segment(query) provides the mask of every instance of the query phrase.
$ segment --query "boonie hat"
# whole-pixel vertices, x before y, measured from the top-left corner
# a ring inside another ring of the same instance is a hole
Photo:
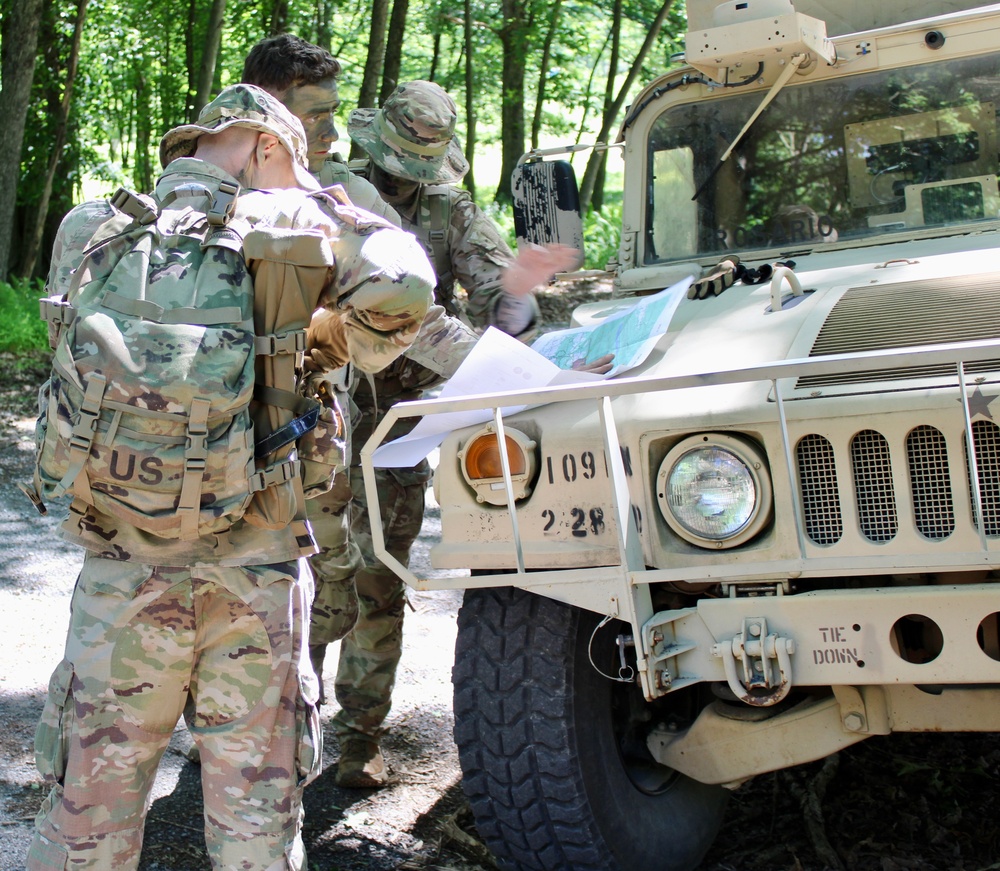
[[[227,87],[202,109],[196,123],[179,126],[168,131],[160,141],[160,164],[165,167],[176,158],[193,156],[198,138],[205,134],[215,134],[234,126],[245,127],[274,135],[292,155],[296,178],[302,188],[317,190],[320,185],[308,171],[306,137],[301,122],[279,100],[257,86],[241,83]]]
[[[456,183],[468,172],[469,167],[455,132],[457,109],[454,100],[438,85],[432,82],[419,80],[399,85],[387,99],[381,109],[355,109],[350,113],[347,126],[350,138],[360,146],[376,164],[389,174],[419,183]]]

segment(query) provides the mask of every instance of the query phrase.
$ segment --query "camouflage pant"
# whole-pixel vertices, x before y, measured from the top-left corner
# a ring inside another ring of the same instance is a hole
[[[374,555],[367,502],[359,468],[350,469],[353,494],[351,534],[362,555],[363,565],[354,577],[360,614],[353,630],[342,640],[335,690],[340,709],[333,721],[335,730],[341,738],[357,733],[377,737],[391,706],[391,695],[402,650],[402,627],[406,600],[404,584],[394,572],[382,564]],[[423,518],[427,472],[376,469],[382,520],[387,549],[400,563],[408,564],[409,552],[420,531]]]
[[[330,491],[307,501],[308,517],[321,551],[310,558],[310,566],[315,577],[316,589],[310,615],[310,643],[314,645],[332,643],[341,639],[351,631],[358,617],[358,603],[355,588],[354,576],[361,564],[361,553],[350,535],[351,500],[352,496],[350,478],[346,470],[337,475]]]
[[[317,773],[322,755],[315,682],[304,654],[303,628],[310,587],[307,571],[300,580],[297,562],[242,568],[165,568],[104,559],[88,554],[74,592],[65,656],[51,678],[45,708],[35,736],[38,771],[54,786],[37,815],[37,830],[27,858],[27,871],[46,869],[135,869],[140,855],[144,820],[158,764],[182,711],[201,754],[206,841],[213,868],[246,871],[298,871],[306,866],[301,837],[301,798],[303,786]]]

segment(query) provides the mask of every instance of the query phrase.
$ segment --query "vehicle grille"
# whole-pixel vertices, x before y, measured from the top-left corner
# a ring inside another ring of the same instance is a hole
[[[932,279],[877,286],[854,287],[847,290],[829,313],[810,351],[810,357],[944,343],[1000,338],[1000,272],[985,275]],[[797,388],[804,389],[877,381],[930,377],[954,374],[954,367],[915,366],[876,373],[840,373],[799,378]],[[1000,369],[1000,360],[966,365],[966,372],[985,372]]]
[[[896,536],[899,527],[895,499],[895,495],[888,442],[881,434],[871,429],[857,434],[851,441],[851,462],[853,473],[855,496],[861,527],[866,538],[876,542],[890,541]]]
[[[1000,428],[988,421],[976,421],[973,425],[973,434],[976,445],[976,455],[981,492],[984,522],[987,535],[1000,535]]]
[[[806,534],[809,539],[820,545],[834,544],[841,539],[843,532],[843,521],[836,476],[836,467],[832,444],[825,438],[818,435],[808,435],[798,442],[797,451],[800,490],[803,505]]]
[[[965,471],[949,468],[946,437],[938,428],[922,424],[910,431],[905,440],[907,479],[902,482],[895,481],[892,471],[892,451],[889,441],[876,430],[864,430],[851,437],[845,460],[850,470],[854,490],[850,494],[862,536],[874,543],[892,541],[899,531],[899,500],[909,500],[917,530],[928,540],[941,540],[952,534],[956,526],[955,493],[955,474],[963,476],[970,485],[966,492],[972,494],[970,464],[965,450]],[[844,533],[844,511],[837,471],[838,456],[831,442],[823,435],[809,434],[800,439],[795,447],[805,532],[808,539],[818,545],[831,545],[840,541]],[[1000,536],[1000,427],[988,420],[977,420],[972,425],[986,536]],[[974,497],[970,497],[972,516],[976,516]]]
[[[930,539],[944,538],[951,534],[955,527],[954,506],[946,454],[946,443],[943,434],[932,426],[919,426],[908,435],[906,444],[910,484],[913,500],[916,525],[921,534]]]

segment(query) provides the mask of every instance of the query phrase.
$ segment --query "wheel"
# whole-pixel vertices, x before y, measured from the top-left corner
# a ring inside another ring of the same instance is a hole
[[[459,616],[454,670],[455,732],[465,786],[479,833],[504,868],[587,871],[633,871],[638,867],[654,867],[662,871],[685,871],[696,866],[710,846],[720,826],[728,794],[722,787],[701,784],[655,762],[646,748],[644,736],[651,727],[665,721],[683,729],[701,707],[696,695],[672,694],[654,704],[646,703],[634,683],[619,683],[598,674],[589,657],[607,674],[618,674],[617,636],[628,629],[624,624],[609,624],[592,638],[599,616],[514,588],[467,590]]]

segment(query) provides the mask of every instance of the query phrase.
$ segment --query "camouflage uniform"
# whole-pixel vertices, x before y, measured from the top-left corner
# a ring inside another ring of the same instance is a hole
[[[416,235],[431,258],[438,279],[434,300],[451,314],[469,318],[475,327],[495,326],[525,338],[538,318],[534,297],[512,299],[501,289],[501,276],[515,258],[495,226],[465,192],[451,186],[469,170],[455,134],[455,104],[439,86],[424,81],[399,85],[381,110],[359,109],[350,114],[349,133],[382,171],[419,184],[410,203],[392,201],[402,220],[402,226]],[[363,565],[354,575],[358,614],[353,630],[342,639],[335,691],[341,709],[333,720],[342,748],[338,784],[370,787],[386,780],[377,742],[390,706],[397,665],[401,655],[405,592],[404,583],[375,557],[363,484],[356,456],[351,471],[351,537],[360,549]],[[356,379],[352,395],[356,408],[352,436],[355,445],[363,445],[386,410],[398,401],[415,399],[453,373],[472,345],[442,341],[427,358],[418,361],[413,349],[373,377]],[[376,475],[387,549],[404,565],[422,524],[426,484],[432,473],[426,460],[411,469],[377,469]],[[342,578],[338,587],[342,600],[333,610],[346,619],[352,613],[350,581]],[[401,435],[417,423],[412,419],[397,422],[389,437]],[[468,302],[458,299],[457,285],[466,291]],[[365,756],[375,757],[374,765],[365,763]]]
[[[27,859],[27,869],[135,869],[142,846],[143,823],[156,770],[177,721],[191,699],[193,714],[187,722],[201,751],[206,841],[213,868],[303,868],[300,789],[317,773],[322,751],[312,672],[303,663],[303,629],[309,594],[295,562],[251,567],[166,567],[107,559],[88,552],[74,592],[70,627],[64,658],[50,680],[45,708],[36,735],[37,770],[55,786],[39,810],[37,833]]]
[[[61,534],[87,550],[74,593],[65,656],[53,675],[36,737],[36,766],[53,787],[36,820],[37,831],[27,858],[27,869],[130,869],[138,865],[145,815],[158,762],[182,712],[201,751],[206,840],[213,868],[270,871],[306,867],[301,837],[301,789],[317,772],[321,756],[315,677],[305,661],[307,634],[305,618],[312,596],[311,577],[298,558],[311,539],[304,528],[261,529],[239,521],[230,529],[231,553],[219,554],[215,536],[183,542],[166,541],[90,509],[69,515]],[[319,302],[339,312],[343,343],[354,362],[367,369],[378,369],[410,343],[428,307],[432,275],[425,257],[407,236],[372,216],[296,191],[242,193],[237,202],[238,217],[253,226],[265,219],[278,228],[323,234],[337,260]],[[236,123],[278,135],[305,170],[304,135],[297,119],[262,91],[242,85],[227,89],[201,113],[202,126],[192,125],[167,133],[160,149],[163,162],[192,151],[196,136]],[[61,289],[101,220],[101,207],[88,204],[71,212],[60,227],[50,279],[52,290]],[[157,197],[236,181],[224,171],[199,159],[174,159],[157,184]],[[351,307],[337,309],[337,299],[349,296]],[[258,282],[256,298],[269,290]]]
[[[364,177],[351,170],[350,166],[339,153],[333,152],[324,162],[317,177],[321,187],[326,188],[339,184],[343,186],[351,202],[358,207],[377,215],[398,226],[400,225],[400,218],[396,211],[380,197],[376,188]]]
[[[308,516],[320,549],[309,562],[316,581],[315,595],[310,614],[310,639],[312,663],[318,675],[322,676],[326,645],[339,640],[351,630],[358,617],[357,597],[353,577],[361,563],[361,553],[349,534],[351,489],[347,473],[337,476],[333,486],[328,492],[308,501]],[[401,220],[394,209],[382,200],[374,186],[366,179],[351,172],[339,153],[332,153],[323,164],[317,178],[323,188],[341,184],[353,205],[379,216],[398,226]],[[351,401],[347,393],[350,368],[344,367],[331,375],[327,382],[350,417]],[[351,449],[350,425],[344,452],[349,458]],[[325,701],[323,688],[320,684],[320,702]]]
[[[326,645],[342,639],[355,625],[358,615],[358,603],[353,577],[361,565],[361,552],[350,534],[352,487],[347,474],[338,475],[329,491],[308,501],[308,514],[320,552],[311,557],[310,564],[316,580],[316,593],[311,612],[310,640],[314,665],[320,675]],[[432,305],[428,312],[413,343],[404,353],[414,370],[430,371],[443,380],[450,377],[477,341],[479,335],[463,322],[447,314],[442,306]],[[350,367],[344,367],[327,376],[327,381],[350,417],[344,455],[353,457],[352,445],[362,446],[371,429],[365,429],[356,439],[352,432],[360,413],[348,391],[352,374]],[[323,335],[329,320],[321,313],[314,318],[309,330],[309,346],[330,346],[334,341]]]

